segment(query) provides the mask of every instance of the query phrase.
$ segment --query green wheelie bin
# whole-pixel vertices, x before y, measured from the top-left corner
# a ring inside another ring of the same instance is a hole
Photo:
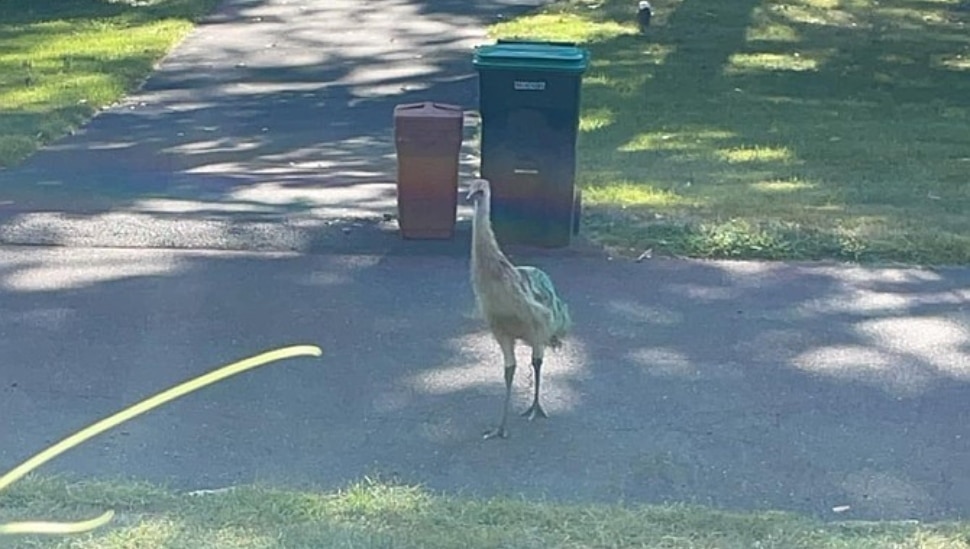
[[[497,43],[476,48],[473,63],[479,75],[479,109],[481,117],[481,176],[492,183],[492,220],[497,239],[504,244],[520,244],[544,247],[560,247],[569,245],[571,236],[578,231],[581,199],[575,184],[576,156],[582,77],[589,65],[589,51],[571,43],[500,39]]]

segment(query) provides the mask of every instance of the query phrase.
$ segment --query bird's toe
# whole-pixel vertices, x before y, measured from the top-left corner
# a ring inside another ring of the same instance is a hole
[[[487,430],[483,435],[483,439],[487,440],[495,438],[501,438],[503,439],[508,438],[508,434],[507,430],[503,427],[498,427],[498,428]]]
[[[532,406],[520,415],[526,417],[530,422],[538,417],[541,418],[547,418],[548,416],[539,403],[534,403]]]

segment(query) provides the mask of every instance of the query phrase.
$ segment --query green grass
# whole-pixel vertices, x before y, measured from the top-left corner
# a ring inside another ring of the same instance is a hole
[[[636,34],[631,0],[563,0],[524,16],[492,26],[492,36],[581,41],[591,50],[592,65],[584,80],[578,176],[584,195],[586,229],[593,239],[624,252],[638,254],[645,249],[673,255],[779,259],[815,259],[942,264],[970,264],[970,12],[958,9],[959,0],[667,0],[655,2],[657,14],[646,38]]]
[[[115,102],[140,84],[160,58],[191,29],[193,22],[213,8],[218,0],[33,0],[23,2],[0,0],[0,168],[16,165],[40,146],[64,136],[83,124],[101,108]]]
[[[118,549],[140,547],[184,549],[255,548],[458,548],[607,548],[830,549],[970,549],[970,525],[961,523],[944,524],[823,522],[789,513],[732,513],[691,506],[647,506],[567,505],[511,499],[482,500],[444,496],[418,488],[366,480],[334,493],[312,493],[253,486],[207,495],[188,495],[141,483],[109,482],[70,483],[58,478],[27,478],[0,495],[0,520],[61,520],[90,518],[110,508],[117,512],[113,523],[92,533],[68,537],[8,536],[0,539],[0,547],[25,548]]]

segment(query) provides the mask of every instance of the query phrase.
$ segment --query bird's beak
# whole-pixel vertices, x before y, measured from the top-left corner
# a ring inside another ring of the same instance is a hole
[[[467,195],[466,196],[466,201],[470,201],[468,202],[474,201],[477,197],[481,196],[482,192],[480,189],[474,189],[470,191],[469,191]]]

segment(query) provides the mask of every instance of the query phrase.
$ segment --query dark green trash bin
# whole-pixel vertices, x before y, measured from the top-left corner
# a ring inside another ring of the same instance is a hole
[[[492,215],[495,234],[501,243],[556,247],[567,246],[574,231],[578,229],[579,197],[575,188],[576,152],[582,77],[588,66],[589,52],[571,43],[499,40],[496,44],[476,48],[473,61],[479,76],[479,108],[482,121],[481,144],[481,176],[492,183]]]

